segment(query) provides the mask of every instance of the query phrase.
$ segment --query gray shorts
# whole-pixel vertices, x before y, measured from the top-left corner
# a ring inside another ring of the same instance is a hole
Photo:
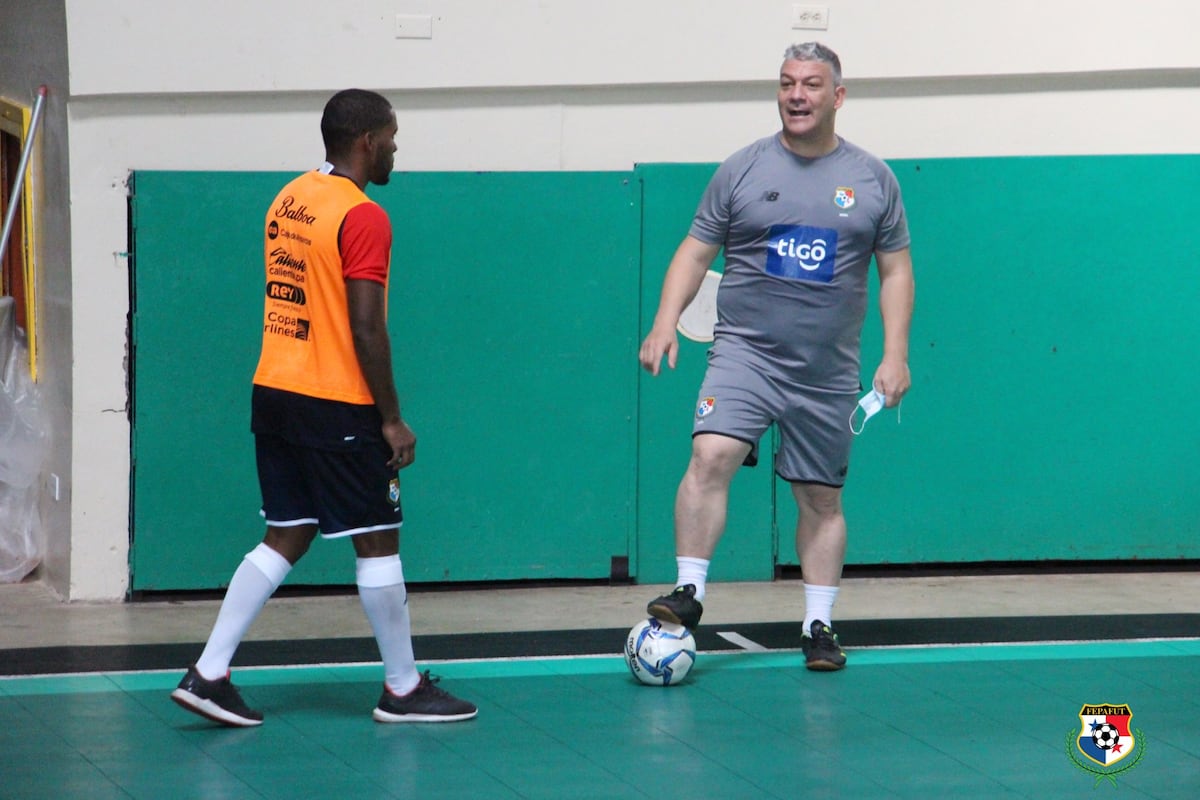
[[[717,433],[744,441],[753,446],[746,465],[756,464],[760,438],[772,423],[777,423],[780,434],[780,445],[775,457],[775,472],[788,482],[812,482],[838,487],[845,484],[853,436],[848,421],[857,404],[858,392],[845,393],[799,386],[771,373],[760,365],[749,365],[737,353],[721,352],[714,348],[709,354],[708,366],[698,397],[692,434]]]

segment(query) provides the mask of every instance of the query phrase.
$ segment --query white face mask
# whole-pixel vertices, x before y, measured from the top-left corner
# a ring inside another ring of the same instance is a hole
[[[849,427],[853,434],[858,435],[862,433],[868,420],[885,407],[886,399],[885,395],[873,388],[862,397],[853,411],[849,419]],[[855,417],[861,408],[863,415],[861,422],[856,429],[855,425]]]

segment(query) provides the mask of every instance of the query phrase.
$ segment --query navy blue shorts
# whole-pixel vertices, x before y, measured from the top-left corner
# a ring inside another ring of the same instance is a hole
[[[257,467],[262,497],[262,514],[269,526],[284,527],[315,524],[326,539],[400,527],[402,520],[398,471],[387,466],[392,451],[381,435],[381,419],[376,407],[319,399],[255,385],[252,400],[252,430],[255,434]]]

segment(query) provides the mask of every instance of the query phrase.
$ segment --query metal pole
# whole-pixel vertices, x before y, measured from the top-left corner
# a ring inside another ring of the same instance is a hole
[[[17,179],[4,220],[2,233],[0,233],[0,260],[2,260],[8,243],[25,181],[25,173],[34,142],[35,134],[40,118],[47,92],[47,87],[43,85],[38,88],[38,96],[33,110],[29,129],[17,171]]]

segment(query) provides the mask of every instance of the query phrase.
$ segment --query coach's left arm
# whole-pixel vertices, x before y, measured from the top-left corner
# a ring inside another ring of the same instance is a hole
[[[912,384],[908,365],[909,335],[914,304],[915,286],[910,248],[893,251],[876,251],[875,257],[880,283],[879,303],[884,337],[883,357],[874,375],[874,387],[886,396],[886,406],[891,407],[898,405]]]

